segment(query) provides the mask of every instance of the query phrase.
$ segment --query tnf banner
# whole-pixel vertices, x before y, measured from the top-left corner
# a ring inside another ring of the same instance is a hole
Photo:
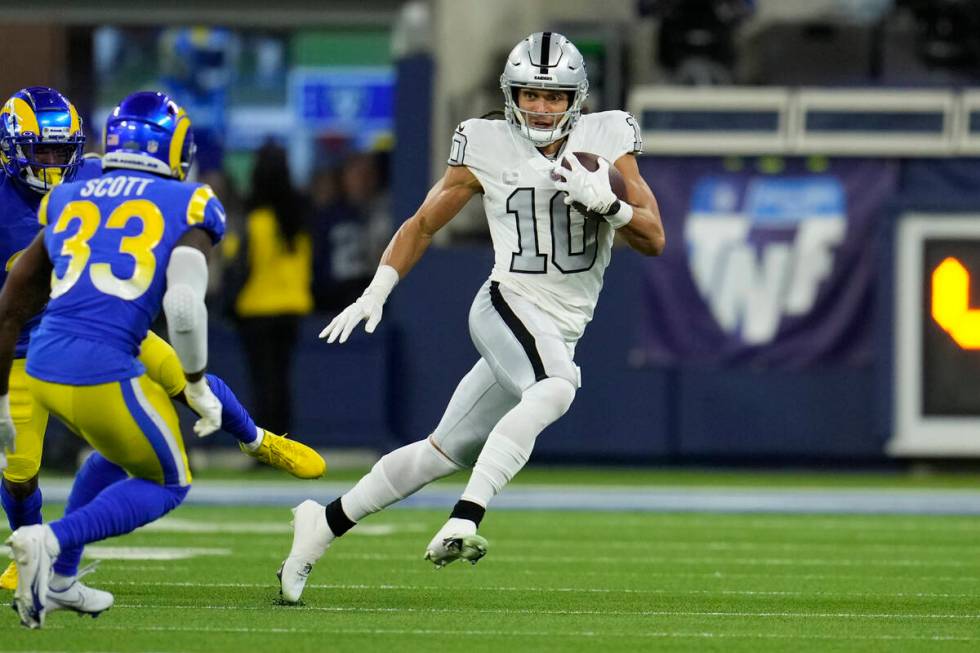
[[[883,204],[897,188],[897,162],[865,159],[683,158],[644,157],[640,161],[641,172],[658,199],[667,237],[666,253],[648,264],[646,276],[646,309],[642,347],[651,364],[716,363],[788,368],[827,363],[860,363],[870,359],[875,266],[873,260],[874,226]]]

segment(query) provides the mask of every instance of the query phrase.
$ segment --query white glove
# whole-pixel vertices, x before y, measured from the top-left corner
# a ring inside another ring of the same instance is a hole
[[[0,471],[7,469],[7,451],[14,452],[14,443],[17,438],[17,431],[14,427],[14,421],[10,416],[10,395],[0,395]]]
[[[392,290],[399,280],[398,272],[392,267],[388,265],[380,265],[373,279],[360,298],[346,308],[331,321],[319,334],[319,338],[326,339],[328,343],[333,343],[339,339],[339,343],[345,343],[357,325],[362,321],[366,320],[365,329],[366,333],[373,333],[381,319],[383,312],[383,306]]]
[[[12,454],[15,450],[15,444],[16,432],[13,421],[10,414],[9,399],[9,395],[2,395],[0,398],[0,472],[7,467],[6,450],[9,450]]]
[[[603,158],[597,158],[598,166],[597,170],[590,172],[581,163],[576,156],[572,154],[563,158],[571,165],[570,171],[559,164],[553,168],[552,173],[556,188],[566,193],[564,201],[567,206],[576,203],[581,204],[589,211],[605,215],[609,213],[612,206],[618,199],[612,190],[609,181],[609,163]]]
[[[194,432],[200,437],[208,436],[218,430],[222,423],[222,404],[213,393],[207,382],[206,377],[203,377],[197,381],[187,383],[184,390],[184,394],[188,404],[200,417],[195,423],[193,427]]]
[[[333,343],[339,339],[339,343],[345,343],[356,326],[362,321],[366,320],[365,329],[366,333],[373,333],[382,317],[384,300],[379,300],[373,293],[365,292],[364,294],[340,313],[319,334],[320,339],[327,339],[327,343]]]

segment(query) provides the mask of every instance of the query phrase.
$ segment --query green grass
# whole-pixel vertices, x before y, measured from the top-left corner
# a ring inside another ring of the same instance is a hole
[[[169,529],[144,530],[106,544],[130,547],[192,547],[227,550],[227,554],[172,561],[108,560],[87,581],[115,593],[118,605],[95,621],[53,612],[42,632],[22,629],[11,611],[0,622],[0,651],[341,651],[409,653],[415,651],[760,651],[980,651],[980,520],[969,517],[742,515],[532,511],[499,511],[489,514],[481,531],[491,542],[490,554],[475,567],[458,563],[438,572],[420,559],[426,542],[444,520],[444,511],[391,510],[364,521],[365,535],[354,531],[335,544],[315,568],[301,606],[279,606],[274,572],[289,546],[288,509],[183,506],[168,518]]]
[[[638,467],[590,468],[532,466],[523,470],[513,483],[519,485],[565,484],[570,485],[684,487],[727,487],[842,488],[921,489],[980,489],[980,471],[975,467],[970,470],[955,472],[943,471],[928,465],[920,465],[909,470],[871,472],[867,471],[770,470],[718,469],[705,470]],[[195,480],[284,480],[282,473],[266,466],[257,466],[248,472],[220,469],[207,469],[195,472]],[[331,469],[324,480],[353,483],[365,473],[367,469]],[[462,472],[443,481],[443,483],[464,484],[468,473]]]

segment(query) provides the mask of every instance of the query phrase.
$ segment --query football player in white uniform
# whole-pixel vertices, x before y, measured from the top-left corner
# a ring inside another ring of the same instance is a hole
[[[417,212],[398,229],[383,255],[375,277],[359,299],[338,315],[319,336],[343,343],[362,320],[368,333],[375,331],[390,291],[421,257],[437,231],[449,222],[474,195],[481,192],[495,251],[495,267],[474,300],[469,317],[470,334],[481,358],[461,381],[435,431],[426,438],[386,454],[349,492],[325,506],[309,499],[294,509],[294,538],[291,551],[279,571],[283,600],[298,602],[313,565],[331,543],[365,517],[412,494],[426,484],[464,468],[472,468],[470,479],[449,519],[427,546],[425,557],[439,567],[462,557],[474,563],[486,553],[487,542],[476,532],[488,504],[527,462],[538,434],[567,411],[581,382],[573,357],[575,345],[593,314],[616,232],[634,249],[646,255],[660,255],[666,241],[655,198],[640,174],[635,157],[642,145],[634,118],[621,110],[582,115],[588,84],[582,54],[562,34],[545,32],[530,35],[511,51],[501,78],[506,120],[466,120],[456,130],[446,172],[429,193]],[[610,187],[609,161],[626,181],[628,202],[619,200]],[[601,156],[598,170],[589,172],[571,152],[587,152]]]

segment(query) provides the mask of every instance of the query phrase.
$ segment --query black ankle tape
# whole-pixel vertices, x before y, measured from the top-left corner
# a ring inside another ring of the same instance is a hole
[[[341,503],[341,499],[337,498],[325,507],[325,516],[329,527],[333,534],[337,537],[341,536],[357,524],[353,521],[344,513]]]
[[[452,518],[457,518],[466,519],[472,521],[479,526],[486,512],[485,508],[473,502],[464,500],[460,500],[455,505],[450,516]]]

